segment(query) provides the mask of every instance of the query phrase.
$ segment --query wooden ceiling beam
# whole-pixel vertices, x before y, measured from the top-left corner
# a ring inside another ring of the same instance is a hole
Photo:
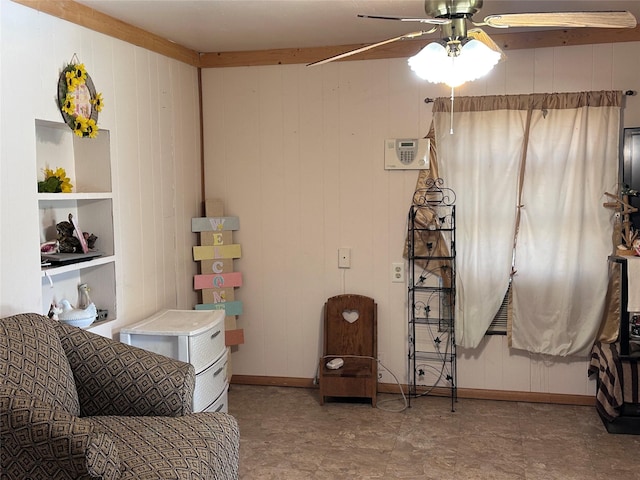
[[[141,47],[194,66],[199,66],[199,53],[176,43],[129,24],[72,0],[12,0],[15,2],[42,12],[87,28]]]
[[[504,51],[525,49],[594,44],[640,41],[640,25],[633,29],[610,29],[584,28],[538,31],[522,33],[500,33],[504,30],[492,29],[490,36]],[[310,63],[365,46],[365,44],[341,45],[340,46],[287,49],[209,53],[201,53],[201,68],[209,68],[266,65]],[[344,58],[340,61],[411,57],[427,44],[435,40],[435,36],[418,40],[404,40],[382,46],[359,54]]]
[[[490,36],[504,51],[508,50],[582,45],[640,41],[640,25],[632,29],[626,28],[613,29],[603,28],[581,28],[538,31],[533,31],[522,33],[500,33],[501,30],[492,30]]]

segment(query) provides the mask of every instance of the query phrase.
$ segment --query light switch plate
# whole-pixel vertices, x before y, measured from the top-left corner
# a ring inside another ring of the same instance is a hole
[[[338,268],[351,268],[351,255],[350,248],[346,247],[342,247],[338,249]]]

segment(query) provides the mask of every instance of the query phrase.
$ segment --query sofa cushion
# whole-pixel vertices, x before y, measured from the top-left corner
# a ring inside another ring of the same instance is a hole
[[[89,478],[99,478],[103,480],[114,480],[120,478],[120,462],[115,443],[108,434],[96,431],[90,420],[71,415],[61,409],[53,407],[18,390],[6,386],[0,388],[0,444],[2,448],[0,474],[0,479],[38,479],[75,480]]]
[[[63,323],[58,321],[55,327],[74,375],[80,404],[81,416],[115,415],[138,416],[160,415],[173,416],[184,415],[192,412],[193,394],[195,383],[195,370],[191,364],[121,343]]]
[[[181,480],[199,480],[223,478],[238,478],[239,434],[237,421],[231,416],[225,413],[197,413],[181,417],[144,417],[106,416],[90,417],[96,431],[108,432],[115,442],[119,454],[122,479],[149,480],[161,478]]]
[[[43,402],[62,409],[72,415],[78,416],[80,412],[78,397],[75,382],[70,366],[55,329],[55,321],[44,316],[32,313],[12,316],[0,320],[0,385],[18,389]]]

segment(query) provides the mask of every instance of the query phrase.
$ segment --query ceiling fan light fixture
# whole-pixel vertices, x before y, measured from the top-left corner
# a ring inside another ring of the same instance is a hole
[[[414,56],[408,59],[409,66],[419,77],[432,83],[444,83],[450,87],[456,87],[466,82],[475,80],[487,74],[500,60],[501,54],[493,50],[478,40],[472,39],[464,44],[459,50],[457,55],[453,54],[456,50],[449,50],[439,42],[430,43]]]

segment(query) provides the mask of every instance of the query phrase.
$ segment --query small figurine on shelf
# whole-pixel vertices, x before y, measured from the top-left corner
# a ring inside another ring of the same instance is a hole
[[[83,309],[87,308],[92,302],[89,296],[90,289],[86,283],[83,283],[78,286],[79,295],[78,296],[78,308]]]
[[[48,314],[49,318],[63,322],[73,326],[85,328],[91,325],[97,318],[98,311],[95,305],[91,300],[89,296],[89,286],[85,283],[78,285],[78,298],[77,307],[74,307],[67,299],[63,299],[57,304],[55,298],[52,300]]]
[[[47,316],[52,319],[55,320],[59,320],[59,314],[62,313],[62,308],[58,306],[54,299],[52,302]]]
[[[97,240],[98,237],[92,233],[91,234],[87,232],[83,232],[83,235],[89,249],[92,250],[95,248],[95,244]]]
[[[61,253],[81,253],[82,251],[80,240],[73,235],[74,228],[70,221],[61,221],[56,226],[58,242],[58,251]]]
[[[58,251],[61,253],[86,253],[94,248],[98,237],[91,233],[86,232],[82,232],[82,238],[79,238],[78,234],[80,230],[73,218],[73,216],[70,212],[69,217],[69,221],[65,221],[59,222],[56,226],[58,241]]]
[[[62,312],[58,314],[59,320],[70,325],[80,327],[82,328],[90,325],[95,321],[97,314],[97,309],[93,303],[89,304],[86,308],[74,308],[67,299],[62,299],[60,303],[62,307]]]

